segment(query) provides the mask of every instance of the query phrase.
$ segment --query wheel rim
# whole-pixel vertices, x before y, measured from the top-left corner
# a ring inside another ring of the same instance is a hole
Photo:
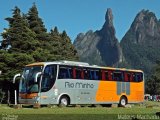
[[[122,106],[126,105],[126,101],[123,97],[123,99],[121,99],[121,105],[124,105]]]
[[[61,101],[61,105],[67,106],[68,104],[68,102],[66,98],[62,98]]]

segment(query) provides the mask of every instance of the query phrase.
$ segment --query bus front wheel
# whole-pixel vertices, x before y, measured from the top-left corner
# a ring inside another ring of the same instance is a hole
[[[127,98],[124,96],[123,95],[120,99],[119,104],[120,107],[124,107],[127,103]]]
[[[59,105],[61,107],[65,107],[69,105],[69,98],[65,96],[63,96],[60,98]]]

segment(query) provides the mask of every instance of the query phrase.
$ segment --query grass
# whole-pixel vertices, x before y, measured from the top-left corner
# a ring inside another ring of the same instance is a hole
[[[150,117],[155,116],[157,112],[160,112],[160,102],[152,102],[148,101],[150,102],[146,102],[142,105],[134,105],[130,108],[121,108],[103,107],[68,107],[64,108],[54,107],[49,108],[47,107],[43,107],[39,109],[29,108],[24,108],[16,109],[9,107],[6,105],[1,105],[0,108],[0,113],[2,118],[7,117],[12,117],[16,118],[14,120],[57,120],[92,120],[111,119],[109,120],[116,119],[125,119],[121,117],[129,117],[130,120],[132,116],[133,117],[137,117],[137,115],[142,115],[142,117]],[[152,106],[150,107],[145,107],[147,106]]]

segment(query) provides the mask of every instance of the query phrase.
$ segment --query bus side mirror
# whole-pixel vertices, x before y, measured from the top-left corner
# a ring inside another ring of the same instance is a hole
[[[34,82],[37,82],[38,81],[38,77],[43,73],[41,72],[37,72],[39,73],[36,73],[35,77]]]
[[[19,74],[16,74],[13,79],[13,83],[15,83],[16,78],[21,76],[20,72]]]

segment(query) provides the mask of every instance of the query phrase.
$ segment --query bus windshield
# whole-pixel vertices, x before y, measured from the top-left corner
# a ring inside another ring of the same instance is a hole
[[[43,66],[28,66],[26,67],[25,67],[22,74],[22,78],[20,82],[20,88],[19,92],[22,93],[34,93],[39,91],[39,88],[40,76],[37,82],[34,82],[35,77],[38,72],[42,72]]]

